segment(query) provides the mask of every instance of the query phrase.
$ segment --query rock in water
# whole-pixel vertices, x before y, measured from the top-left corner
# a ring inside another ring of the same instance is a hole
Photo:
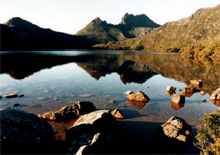
[[[18,97],[18,94],[5,94],[4,97],[7,98],[14,98]]]
[[[115,118],[122,119],[124,118],[124,116],[120,110],[116,109],[111,112],[111,113]]]
[[[182,88],[182,96],[191,97],[193,94],[195,90],[194,88],[190,87],[184,87],[186,88]]]
[[[166,91],[171,92],[175,92],[176,88],[176,87],[171,86],[167,86]]]
[[[59,111],[53,112],[48,112],[44,114],[39,114],[38,116],[45,119],[52,120],[61,121],[75,119],[82,115],[86,114],[95,110],[95,105],[94,107],[93,103],[86,101],[80,101],[82,102],[77,102],[74,104],[69,106],[65,106],[60,109]]]
[[[137,91],[139,92],[136,92],[127,96],[127,99],[133,101],[139,101],[144,102],[142,101],[148,102],[150,100],[148,96],[141,91]]]
[[[213,92],[212,93],[210,96],[210,98],[209,98],[212,102],[214,104],[218,107],[220,107],[220,88],[217,89]]]
[[[217,89],[213,92],[212,93],[210,96],[210,100],[220,100],[220,88]]]
[[[79,154],[86,153],[96,153],[94,154],[101,153],[106,153],[106,149],[107,145],[117,130],[118,128],[118,124],[115,118],[114,118],[109,110],[98,110],[100,111],[95,111],[88,114],[82,115],[74,124],[74,125],[67,130],[66,135],[67,140],[69,143],[69,153],[75,153]]]
[[[203,83],[202,80],[190,80],[190,84],[193,86],[198,87],[202,87]]]
[[[123,93],[127,95],[133,94],[133,92],[129,90]]]
[[[173,116],[167,122],[163,124],[158,126],[155,134],[156,140],[159,145],[161,149],[165,149],[171,153],[173,151],[175,152],[182,151],[190,147],[191,147],[193,139],[193,135],[191,126],[186,123],[183,119]]]
[[[50,153],[48,152],[55,140],[54,139],[54,132],[51,126],[45,120],[38,117],[32,114],[20,111],[9,109],[8,110],[4,110],[0,111],[1,121],[1,129],[0,127],[1,135],[1,153],[11,153],[9,154],[20,153],[22,154],[27,153],[31,154],[38,153]]]
[[[183,96],[179,94],[173,94],[171,100],[171,102],[178,104],[184,104],[185,102],[185,96]]]

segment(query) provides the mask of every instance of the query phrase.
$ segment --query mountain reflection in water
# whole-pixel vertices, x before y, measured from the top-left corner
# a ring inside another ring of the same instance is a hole
[[[36,114],[59,110],[61,107],[74,104],[77,101],[89,101],[93,102],[97,109],[105,109],[112,110],[116,108],[123,112],[125,118],[119,122],[120,128],[120,136],[122,140],[124,150],[131,146],[127,153],[138,153],[132,148],[140,148],[140,153],[144,153],[148,145],[148,152],[155,153],[155,148],[154,133],[158,125],[166,121],[173,116],[177,116],[182,118],[194,128],[200,123],[199,118],[203,117],[203,114],[212,112],[216,110],[220,104],[209,100],[209,94],[219,87],[220,79],[220,66],[204,65],[183,59],[178,54],[170,54],[117,51],[82,51],[77,50],[73,51],[54,51],[22,52],[0,52],[1,59],[0,82],[0,96],[9,93],[13,93],[24,94],[24,97],[8,99],[4,98],[1,99],[1,108],[4,109],[8,107],[19,109]],[[147,94],[151,100],[147,103],[129,102],[124,93],[129,90],[134,92],[141,91]],[[166,92],[166,87],[170,85],[178,88],[174,92],[185,96],[185,103],[180,104],[172,103],[171,98],[172,94]],[[184,94],[182,90],[190,85],[190,80],[201,79],[203,82],[203,86],[188,94]],[[14,103],[18,103],[22,106],[12,107]],[[116,102],[110,104],[109,100],[115,100]],[[199,93],[202,89],[205,93],[202,95]],[[201,102],[204,98],[208,101],[205,103]],[[53,127],[58,124],[52,123]]]
[[[6,73],[15,79],[23,79],[43,69],[72,62],[75,62],[79,66],[85,70],[93,77],[98,80],[102,77],[115,72],[119,75],[121,80],[124,84],[133,82],[138,83],[144,83],[153,76],[159,74],[167,78],[171,78],[185,83],[188,85],[190,80],[195,79],[199,79],[203,80],[204,85],[202,89],[209,93],[210,93],[219,87],[220,79],[219,66],[206,66],[197,64],[193,64],[188,61],[182,60],[179,55],[163,54],[151,54],[137,53],[133,54],[128,52],[115,54],[115,52],[103,52],[105,53],[97,52],[90,52],[86,53],[82,50],[82,54],[74,54],[74,50],[72,55],[70,54],[61,54],[66,52],[69,53],[69,51],[54,52],[50,53],[41,51],[43,52],[12,52],[1,53],[1,69],[0,73]]]

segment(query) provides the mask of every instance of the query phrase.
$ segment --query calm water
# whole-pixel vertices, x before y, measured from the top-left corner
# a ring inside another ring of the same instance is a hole
[[[119,129],[123,137],[129,136],[139,143],[147,142],[146,137],[152,137],[151,129],[155,129],[158,124],[166,121],[172,116],[177,116],[182,118],[194,128],[194,127],[200,123],[199,118],[203,117],[204,113],[215,112],[219,105],[216,105],[209,100],[210,93],[219,87],[220,79],[219,66],[206,65],[206,66],[186,60],[181,59],[179,55],[173,54],[150,53],[136,52],[74,50],[75,51],[56,51],[24,52],[1,52],[0,95],[15,93],[20,94],[24,94],[24,97],[11,99],[1,98],[0,103],[1,109],[12,107],[36,114],[57,110],[64,106],[73,104],[77,101],[89,101],[93,102],[97,109],[107,109],[112,110],[116,108],[120,109],[126,117],[120,122],[123,126]],[[166,86],[171,85],[177,87],[176,93],[182,94],[181,88],[187,87],[191,79],[202,79],[204,83],[202,89],[207,93],[202,97],[199,92],[194,94],[190,97],[186,97],[186,101],[183,107],[173,107],[171,104],[171,96],[166,94]],[[128,90],[137,91],[141,90],[149,96],[150,100],[146,105],[141,105],[134,103],[129,103],[123,93]],[[20,103],[19,107],[13,107],[13,103]],[[117,100],[114,104],[110,100]],[[206,102],[201,102],[206,98]],[[144,149],[140,146],[139,150]]]

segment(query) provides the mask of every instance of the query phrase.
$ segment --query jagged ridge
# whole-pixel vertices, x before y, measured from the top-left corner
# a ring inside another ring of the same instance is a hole
[[[117,25],[110,24],[105,21],[103,21],[98,17],[90,22],[86,27],[79,31],[78,31],[76,35],[82,36],[102,43],[106,43],[112,41],[119,41],[137,37],[150,33],[153,29],[154,28],[159,27],[160,25],[153,22],[150,18],[143,14],[134,16],[135,15],[126,13],[122,18],[121,22]]]
[[[191,46],[195,44],[209,44],[213,42],[220,42],[220,6],[218,5],[217,7],[201,9],[197,10],[194,14],[187,18],[182,19],[177,21],[167,23],[157,28],[149,34],[141,37],[140,38],[130,39],[121,42],[104,44],[96,45],[95,48],[116,49],[136,50],[155,51],[177,51],[181,48],[187,46]]]

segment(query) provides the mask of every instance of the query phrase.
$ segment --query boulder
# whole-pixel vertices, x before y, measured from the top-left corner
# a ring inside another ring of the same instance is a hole
[[[116,128],[117,130],[118,125],[116,120],[109,110],[97,110],[99,111],[95,111],[88,114],[82,115],[74,124],[68,131],[69,133],[71,132],[71,128],[74,128],[74,126],[79,126],[77,125],[85,124],[92,125],[92,129],[93,127],[95,131],[95,133],[101,132],[111,132],[115,131]]]
[[[133,92],[129,90],[123,93],[127,95],[133,94]]]
[[[112,111],[111,114],[117,119],[123,119],[124,117],[123,113],[118,109],[116,109]]]
[[[193,135],[191,126],[187,124],[184,120],[178,117],[172,116],[167,122],[163,124],[158,126],[155,135],[156,133],[155,137],[158,144],[161,149],[165,149],[171,153],[174,152],[182,151],[192,146],[193,139]]]
[[[0,130],[1,134],[1,153],[11,153],[9,154],[17,153],[15,154],[20,153],[22,154],[27,153],[31,154],[36,153],[49,153],[51,148],[51,147],[55,141],[54,136],[54,132],[51,126],[45,120],[40,118],[35,115],[28,113],[16,110],[8,109],[9,110],[4,110],[0,111],[1,121],[1,126]]]
[[[139,92],[136,92],[127,96],[127,99],[132,101],[136,101],[147,102],[151,99],[145,94],[141,91],[137,91]]]
[[[179,104],[184,104],[185,102],[185,96],[183,96],[179,94],[173,94],[171,99],[171,103],[174,102],[172,103]]]
[[[118,128],[118,124],[115,118],[114,118],[109,110],[98,110],[100,111],[95,111],[88,114],[82,115],[74,124],[74,125],[67,130],[66,135],[67,142],[69,142],[69,146],[68,153],[87,154],[96,153],[94,154],[101,153],[106,153],[106,148],[111,140],[111,139],[116,132]]]
[[[203,83],[202,80],[190,80],[190,84],[193,86],[198,87],[202,87]]]
[[[59,111],[53,112],[48,112],[44,114],[41,114],[37,115],[41,118],[45,118],[44,119],[60,121],[67,120],[75,119],[82,115],[86,114],[95,110],[95,105],[94,107],[93,103],[86,101],[80,101],[82,102],[77,102],[74,104],[69,106],[65,106],[60,109]]]
[[[98,133],[94,135],[92,139],[89,143],[88,145],[84,145],[80,147],[76,154],[76,155],[89,154],[104,154],[107,152],[105,151],[109,149],[109,144],[111,143],[111,139],[110,136],[107,135],[102,133]]]
[[[167,86],[166,91],[171,92],[175,92],[176,88],[176,87],[171,86]]]

